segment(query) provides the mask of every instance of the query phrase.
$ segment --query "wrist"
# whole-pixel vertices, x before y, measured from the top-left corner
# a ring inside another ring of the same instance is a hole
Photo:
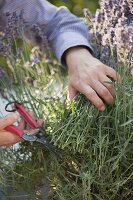
[[[77,58],[82,57],[82,55],[87,55],[87,57],[91,59],[92,58],[94,58],[87,47],[85,46],[74,46],[76,47],[72,47],[68,49],[65,53],[65,58],[67,66],[68,64],[68,63],[72,61],[74,59],[79,59]]]
[[[85,62],[93,63],[96,58],[94,57],[93,56],[90,52],[88,48],[85,46],[76,46],[71,48],[70,48],[66,51],[65,56],[66,65],[67,65],[69,70],[71,68],[75,67],[74,68],[78,65],[78,66],[84,63]]]

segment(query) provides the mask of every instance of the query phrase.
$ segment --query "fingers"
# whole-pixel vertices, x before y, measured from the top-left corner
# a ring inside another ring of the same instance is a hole
[[[87,84],[84,88],[83,90],[82,88],[82,94],[84,94],[88,99],[89,100],[90,100],[93,105],[98,109],[101,111],[104,111],[105,110],[105,106],[102,100],[95,91],[96,90],[94,90],[88,85]]]
[[[86,85],[86,88],[84,93],[87,97],[96,107],[97,108],[101,111],[104,111],[105,109],[105,103],[109,105],[112,105],[114,103],[115,93],[116,95],[115,90],[115,88],[113,82],[106,76],[102,76],[100,77],[102,81],[97,80],[93,81],[93,85],[92,83],[91,87],[88,85]]]
[[[15,144],[21,141],[23,141],[23,139],[16,135],[9,132],[2,130],[4,131],[0,131],[0,146],[10,146]]]
[[[109,105],[112,105],[114,102],[115,93],[115,89],[113,83],[109,80],[111,79],[106,78],[106,81],[104,81],[101,83],[102,82],[97,82],[97,84],[95,86],[95,90],[98,91],[99,98],[100,96],[101,98],[104,102],[105,103]],[[105,80],[104,78],[103,80]]]
[[[68,92],[68,99],[70,100],[74,99],[77,94],[77,91],[74,87],[70,86],[69,85]]]
[[[112,81],[105,75],[100,77],[101,80],[95,80],[91,81],[92,84],[85,82],[84,82],[77,87],[78,91],[85,95],[89,101],[91,101],[92,105],[93,103],[95,107],[101,111],[104,111],[105,109],[105,104],[112,105],[114,102],[115,92],[115,88]],[[73,88],[70,84],[69,88]]]
[[[3,129],[6,127],[13,124],[15,122],[16,122],[19,117],[19,115],[15,113],[11,114],[10,114],[5,117],[0,119],[0,146],[10,146],[15,144],[21,141],[22,141],[24,140],[15,134],[9,132]],[[25,123],[23,119],[22,119],[19,123],[18,127],[23,130],[26,128],[27,125],[27,131],[29,128],[26,123]],[[42,126],[43,122],[44,122],[43,119],[40,119],[37,121],[40,126]],[[30,112],[31,116],[36,120],[34,116],[33,112]]]
[[[106,75],[110,78],[115,81],[121,82],[121,78],[119,74],[112,68],[108,67],[107,69],[106,67]]]
[[[100,89],[103,89],[103,95],[101,94],[99,95],[105,96],[106,92],[105,90],[108,90],[108,93],[109,91],[113,98],[114,97],[115,97],[116,94],[115,89],[114,82],[109,78],[107,77],[109,76],[102,76],[100,79],[99,85],[101,82],[102,88]]]
[[[40,126],[42,126],[44,122],[44,120],[42,119],[40,119],[37,121]]]
[[[23,130],[29,130],[30,128],[22,118],[19,123],[18,127]],[[44,122],[44,120],[43,119],[39,119],[37,122],[40,126],[42,126]],[[29,113],[35,121],[37,120],[36,119],[33,112],[28,111]]]
[[[22,130],[24,130],[26,125],[25,121],[22,119],[21,119],[18,125],[18,127]]]
[[[41,126],[42,126],[44,122],[44,120],[42,119],[40,119],[36,122]],[[36,119],[33,112],[29,111],[31,112],[29,112],[33,119],[36,121]],[[29,129],[28,125],[26,129]]]
[[[21,119],[18,125],[18,127],[22,130],[29,130],[30,128],[27,124],[23,119]],[[28,111],[28,112],[34,120],[36,120],[34,116],[34,113],[30,111],[26,109],[26,111]]]
[[[19,117],[19,115],[15,113],[11,113],[13,114],[10,114],[5,117],[1,119],[0,120],[0,130],[2,130],[6,127],[10,125],[11,125],[16,122]]]

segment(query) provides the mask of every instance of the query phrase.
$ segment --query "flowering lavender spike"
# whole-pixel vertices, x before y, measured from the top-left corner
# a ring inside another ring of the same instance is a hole
[[[93,26],[90,27],[90,31],[92,38],[92,44],[94,48],[94,52],[97,52],[98,47],[100,51],[100,53],[95,55],[102,60],[105,64],[108,64],[108,62],[113,63],[112,60],[108,61],[108,57],[117,59],[117,63],[123,63],[123,65],[130,66],[132,65],[133,55],[133,1],[131,0],[101,0],[100,3],[100,9],[97,10],[95,16],[91,21],[94,21]],[[94,36],[96,39],[96,41],[93,40]],[[111,55],[107,56],[107,52]],[[108,48],[112,51],[107,51]],[[88,17],[87,15],[86,13],[86,17]]]
[[[3,66],[0,65],[0,78],[2,78],[6,75],[6,71]]]

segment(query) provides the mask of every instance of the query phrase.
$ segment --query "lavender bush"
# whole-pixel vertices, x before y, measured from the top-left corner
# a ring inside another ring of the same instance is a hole
[[[94,47],[94,51],[96,55],[101,60],[107,64],[113,67],[117,67],[118,65],[122,65],[128,67],[133,65],[133,54],[132,56],[133,48],[133,4],[132,0],[111,0],[107,1],[101,0],[100,3],[100,9],[96,11],[96,13],[94,17],[92,15],[89,11],[90,10],[85,10],[85,14],[88,19],[90,25],[91,22],[90,30],[93,40],[92,42]],[[97,51],[96,50],[97,47],[99,47]],[[115,61],[113,62],[113,64],[111,60]]]
[[[94,16],[87,10],[85,10],[86,19],[88,20],[90,32],[92,36],[90,39],[93,47],[95,56],[100,59],[106,64],[111,66],[118,70],[122,77],[122,83],[115,83],[117,93],[114,107],[108,107],[104,113],[97,111],[81,94],[71,103],[66,100],[65,81],[56,67],[58,64],[56,60],[50,59],[50,53],[47,58],[38,48],[31,49],[27,52],[22,49],[16,56],[8,60],[8,66],[13,77],[12,84],[5,83],[7,81],[1,81],[1,86],[5,88],[8,93],[7,98],[11,100],[17,100],[21,102],[35,113],[36,117],[41,117],[45,118],[44,128],[47,134],[47,138],[59,148],[59,153],[56,155],[49,153],[38,144],[21,143],[18,148],[11,148],[1,151],[1,167],[7,179],[1,182],[12,185],[12,194],[10,193],[9,199],[15,199],[16,189],[19,190],[21,186],[25,192],[24,200],[34,199],[67,200],[130,200],[133,196],[132,186],[133,178],[133,118],[133,95],[132,90],[133,82],[133,78],[130,72],[132,67],[133,55],[133,37],[132,33],[133,25],[133,3],[129,0],[112,0],[106,1],[102,0],[100,3],[100,8]],[[41,189],[42,185],[49,190],[47,198]],[[40,32],[37,26],[37,33]],[[53,85],[54,91],[51,89]]]

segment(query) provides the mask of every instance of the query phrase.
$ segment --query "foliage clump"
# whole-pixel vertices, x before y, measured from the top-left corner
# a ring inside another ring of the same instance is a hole
[[[106,64],[111,66],[118,70],[122,77],[122,83],[114,83],[117,91],[115,103],[112,107],[107,107],[105,112],[101,113],[89,103],[85,97],[79,94],[72,103],[68,102],[65,96],[64,83],[60,81],[59,77],[58,64],[54,59],[51,60],[37,56],[38,62],[31,65],[36,54],[32,52],[32,56],[24,56],[19,60],[19,64],[15,65],[16,60],[14,60],[15,71],[12,86],[4,83],[7,87],[9,93],[8,98],[22,102],[35,113],[36,117],[45,117],[45,122],[44,127],[48,139],[58,148],[58,152],[54,155],[38,144],[22,143],[16,148],[12,148],[1,151],[1,167],[7,180],[4,179],[3,183],[11,183],[14,193],[22,187],[25,192],[25,199],[47,199],[41,189],[43,184],[44,190],[48,187],[48,193],[49,199],[58,200],[128,200],[132,199],[133,193],[132,189],[133,173],[133,115],[133,78],[130,73],[133,57],[132,25],[133,21],[132,1],[124,0],[111,0],[107,1],[101,0],[99,9],[94,16],[87,9],[85,12],[89,25],[91,36],[91,42],[94,49],[95,56],[100,59]],[[51,89],[51,85],[57,91],[53,93]],[[23,67],[28,63],[29,68]],[[56,93],[60,87],[60,92]],[[55,68],[50,67],[54,64]],[[24,66],[21,66],[23,62]]]

